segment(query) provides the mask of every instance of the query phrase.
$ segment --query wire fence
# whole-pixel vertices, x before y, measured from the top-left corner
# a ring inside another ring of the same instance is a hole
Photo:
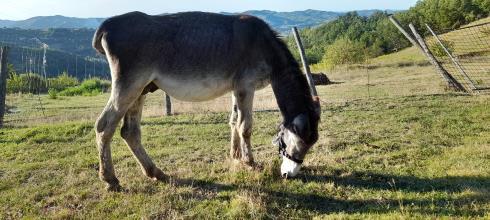
[[[317,86],[320,99],[324,106],[341,103],[347,104],[351,102],[387,99],[410,96],[419,96],[441,94],[447,93],[445,83],[416,48],[411,48],[395,56],[371,60],[359,65],[341,66],[325,72],[331,82],[327,85],[321,85]],[[433,36],[427,39],[430,49],[447,70],[466,87],[470,89],[472,82],[477,91],[490,88],[490,23],[481,23],[438,35],[441,41],[461,67],[457,67],[446,52]],[[58,97],[54,99],[46,94],[38,91],[31,94],[7,94],[7,112],[4,123],[8,126],[30,126],[36,124],[64,123],[74,121],[95,121],[107,102],[109,93],[91,96]],[[44,48],[37,46],[32,48],[13,44],[0,41],[0,45],[6,45],[14,49],[13,59],[22,61],[13,64],[18,73],[35,73],[45,77],[43,66],[57,61],[55,57],[44,57]],[[226,94],[222,97],[209,101],[196,103],[180,101],[172,98],[172,108],[174,114],[186,114],[218,112],[229,112],[231,108],[231,94]],[[148,95],[143,114],[146,117],[163,117],[165,113],[165,96],[161,90]],[[278,110],[274,94],[270,86],[256,92],[254,99],[254,111],[274,111]],[[76,58],[73,66],[78,69],[82,62]],[[70,69],[68,64],[65,70],[69,73],[76,70]],[[108,71],[107,63],[102,62],[101,65]],[[97,71],[92,66],[94,74]]]
[[[328,85],[317,85],[318,93],[323,106],[340,105],[347,105],[353,102],[395,98],[418,95],[446,94],[444,83],[433,71],[430,66],[408,65],[404,64],[400,67],[389,65],[383,66],[367,64],[353,68],[349,67],[341,67],[327,72],[329,78],[332,82]],[[53,100],[47,94],[8,94],[7,99],[7,114],[5,120],[6,126],[29,126],[40,124],[65,123],[75,121],[83,121],[94,122],[104,107],[109,97],[109,92],[94,96],[79,96],[67,97],[61,96]],[[189,114],[228,113],[232,108],[231,94],[224,94],[223,96],[209,101],[201,102],[185,102],[171,98],[173,114]],[[143,117],[165,117],[166,113],[164,92],[160,90],[154,93],[148,94],[143,111]],[[254,98],[254,112],[269,111],[277,111],[278,109],[273,89],[269,86],[256,92]]]
[[[486,90],[490,90],[490,22],[487,22],[463,27],[458,29],[439,33],[428,39],[429,48],[436,58],[450,74],[454,76],[467,90],[476,92]]]

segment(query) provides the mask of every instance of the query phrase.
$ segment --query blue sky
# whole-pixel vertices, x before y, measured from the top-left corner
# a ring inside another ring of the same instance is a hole
[[[210,0],[206,1],[190,0],[81,0],[0,0],[0,4],[2,8],[0,11],[0,19],[19,20],[35,16],[60,15],[75,17],[106,17],[132,11],[142,11],[146,13],[153,14],[167,13],[183,11],[240,12],[248,10],[263,9],[279,11],[290,11],[312,9],[331,11],[345,11],[369,9],[407,9],[415,4],[418,0]]]

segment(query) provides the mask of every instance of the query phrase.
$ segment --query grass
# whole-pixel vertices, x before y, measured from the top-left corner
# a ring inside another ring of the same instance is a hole
[[[273,111],[257,111],[254,115],[253,151],[256,159],[264,168],[258,171],[248,171],[232,165],[227,159],[230,135],[228,123],[229,96],[199,104],[174,102],[174,109],[180,114],[170,117],[163,117],[163,95],[159,93],[149,95],[145,108],[143,124],[143,144],[158,166],[173,178],[170,184],[154,182],[145,177],[117,132],[113,141],[112,150],[117,175],[126,191],[122,193],[108,193],[97,176],[98,163],[93,123],[108,97],[107,93],[91,97],[59,97],[55,101],[47,96],[8,95],[9,112],[6,119],[7,127],[0,129],[0,219],[39,218],[57,219],[86,218],[94,219],[147,218],[207,219],[212,218],[241,219],[293,219],[306,218],[329,219],[437,219],[441,218],[490,219],[490,95],[469,96],[445,91],[442,81],[429,65],[403,65],[409,57],[414,63],[423,62],[411,48],[396,54],[388,55],[371,61],[368,68],[341,68],[327,73],[330,79],[338,84],[318,87],[322,102],[322,121],[320,125],[320,139],[307,156],[304,169],[298,178],[289,181],[279,178],[278,170],[280,162],[276,149],[270,143],[281,118],[269,87],[257,93],[255,109]],[[39,98],[43,104],[44,116],[39,105]]]
[[[145,178],[119,136],[112,142],[116,170],[127,193],[106,193],[102,182],[97,179],[97,160],[92,122],[76,122],[3,129],[0,134],[0,179],[0,212],[3,218],[37,217],[54,218],[136,218],[143,217],[208,218],[220,216],[226,218],[302,218],[306,217],[333,218],[397,218],[420,217],[424,218],[447,217],[487,218],[490,210],[490,117],[488,96],[429,95],[397,98],[384,98],[324,105],[320,131],[321,139],[308,156],[303,173],[298,179],[286,181],[278,178],[276,149],[269,144],[280,116],[278,112],[261,112],[255,114],[254,148],[257,159],[265,168],[260,171],[248,171],[231,168],[226,159],[229,137],[226,113],[180,115],[173,117],[145,119],[143,126],[143,143],[158,165],[174,178],[187,179],[188,183],[172,184],[157,183]]]

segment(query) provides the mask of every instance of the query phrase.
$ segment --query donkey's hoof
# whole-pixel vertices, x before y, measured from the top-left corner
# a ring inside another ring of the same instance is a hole
[[[155,167],[152,172],[151,175],[149,175],[150,178],[155,181],[167,182],[169,179],[169,177],[160,169],[156,167]]]
[[[235,167],[248,170],[251,171],[260,170],[260,165],[259,165],[253,161],[247,161],[239,159],[233,159],[233,163],[235,166]]]
[[[109,192],[121,192],[125,190],[118,184],[107,184],[106,189]]]

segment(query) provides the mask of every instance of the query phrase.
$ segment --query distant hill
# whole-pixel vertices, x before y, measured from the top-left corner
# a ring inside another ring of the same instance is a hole
[[[344,13],[340,12],[335,12],[312,10],[301,11],[287,12],[279,12],[263,10],[255,10],[253,11],[247,11],[242,14],[249,14],[260,18],[267,22],[271,27],[280,32],[287,32],[294,26],[301,28],[317,26],[323,23],[334,20]]]
[[[275,29],[280,32],[287,32],[291,27],[296,26],[300,28],[316,26],[335,19],[346,13],[344,12],[336,12],[315,10],[311,10],[287,12],[280,12],[264,10],[250,10],[242,13],[253,15],[265,20],[267,22]],[[24,20],[17,21],[5,20],[0,20],[0,27],[10,28],[33,29],[67,28],[70,29],[80,29],[84,28],[91,29],[96,29],[106,18],[85,18],[67,17],[59,15],[55,16],[40,16],[34,17]],[[378,10],[362,10],[357,13],[362,16],[369,16]],[[239,13],[234,13],[222,12],[222,14],[237,14]]]
[[[276,30],[283,33],[288,32],[295,26],[301,29],[303,28],[319,26],[320,25],[336,19],[340,16],[345,15],[347,12],[337,12],[327,11],[313,10],[308,10],[303,11],[283,12],[279,12],[264,10],[255,10],[243,12],[245,14],[249,14],[260,18],[264,20],[272,27]],[[376,12],[380,12],[382,10],[365,10],[355,11],[361,16],[368,17]],[[393,13],[393,10],[388,10],[387,13]]]
[[[17,21],[4,20],[0,20],[0,27],[14,28],[29,29],[38,29],[61,28],[71,28],[76,29],[83,28],[96,29],[105,18],[82,18],[68,17],[57,15],[55,16],[43,16],[33,17],[25,20]]]

